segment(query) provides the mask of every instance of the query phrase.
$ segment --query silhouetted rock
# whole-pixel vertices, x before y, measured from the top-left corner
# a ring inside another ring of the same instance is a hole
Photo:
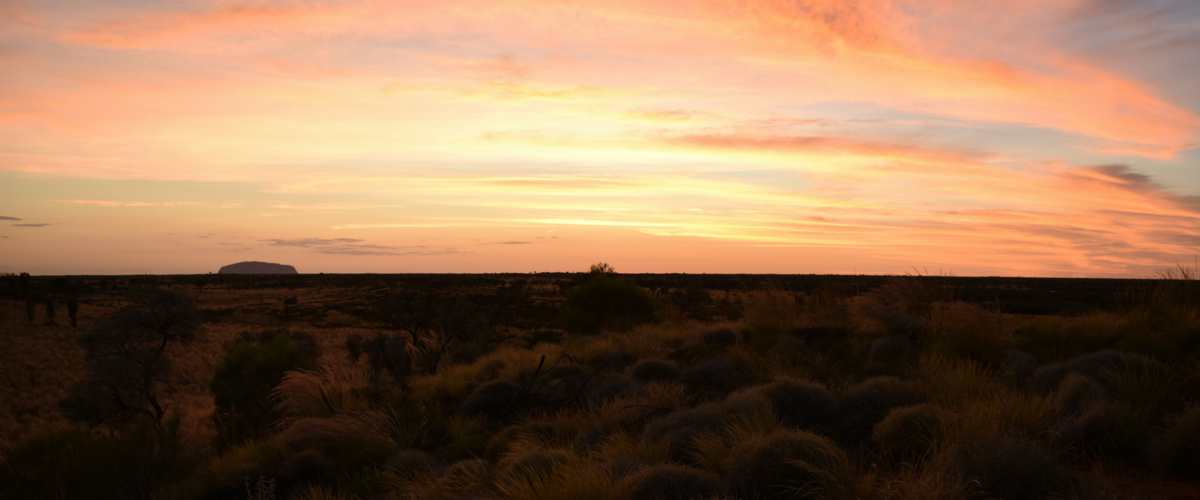
[[[280,264],[252,261],[247,262],[242,262],[221,267],[217,274],[299,274],[293,266]]]

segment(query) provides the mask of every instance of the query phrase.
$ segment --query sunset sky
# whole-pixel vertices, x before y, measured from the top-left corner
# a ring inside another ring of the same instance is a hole
[[[376,2],[0,0],[0,271],[45,274],[205,273],[234,262],[253,260],[291,264],[303,272],[499,272],[580,271],[601,260],[624,272],[753,273],[936,273],[967,275],[1144,277],[1179,263],[1192,265],[1200,245],[1200,2],[1099,0],[487,1]]]

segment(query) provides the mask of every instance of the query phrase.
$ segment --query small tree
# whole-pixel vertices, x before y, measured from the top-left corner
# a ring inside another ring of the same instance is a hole
[[[210,386],[217,409],[213,416],[222,444],[234,444],[242,439],[257,437],[262,430],[279,417],[270,399],[271,392],[281,381],[286,371],[316,369],[320,351],[313,336],[301,332],[269,331],[258,335],[246,333],[229,349],[217,368]]]
[[[60,404],[69,418],[94,424],[115,420],[124,423],[139,415],[151,417],[157,423],[161,423],[169,407],[160,398],[170,379],[170,364],[166,351],[170,346],[187,342],[193,339],[200,323],[199,313],[193,301],[183,292],[135,287],[129,293],[130,305],[101,321],[79,340],[85,351],[87,376],[72,387]]]
[[[635,284],[617,279],[604,272],[592,273],[589,280],[584,285],[569,292],[563,314],[563,321],[569,329],[587,333],[593,333],[601,329],[618,330],[627,330],[639,324],[652,320],[654,316],[654,304],[648,293]]]

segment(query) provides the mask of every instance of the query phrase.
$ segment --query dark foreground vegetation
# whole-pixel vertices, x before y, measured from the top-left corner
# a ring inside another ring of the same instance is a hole
[[[0,362],[6,379],[0,498],[273,499],[1037,499],[1200,498],[1200,285],[1194,268],[1174,268],[1151,280],[1052,280],[993,278],[825,276],[619,275],[603,264],[586,273],[536,275],[59,277],[1,277]]]

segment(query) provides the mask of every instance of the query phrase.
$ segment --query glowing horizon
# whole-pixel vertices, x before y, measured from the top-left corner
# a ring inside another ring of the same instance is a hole
[[[1021,0],[990,5],[929,0],[698,2],[374,2],[208,1],[92,3],[14,1],[0,12],[0,271],[45,274],[203,273],[251,259],[293,265],[301,272],[498,272],[579,271],[601,260],[624,272],[887,274],[923,269],[962,275],[1144,277],[1200,255],[1200,51],[1200,5],[1183,1]]]

